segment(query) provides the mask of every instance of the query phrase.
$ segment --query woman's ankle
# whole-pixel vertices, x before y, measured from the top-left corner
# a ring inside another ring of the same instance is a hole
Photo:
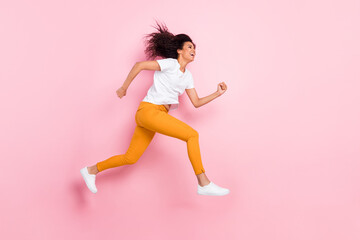
[[[206,185],[210,184],[210,181],[206,182],[202,182],[200,183],[199,181],[199,185],[202,187],[206,186]]]
[[[88,170],[89,174],[95,174],[95,175],[99,172],[96,165],[95,165],[88,167]]]
[[[205,173],[201,173],[201,174],[196,175],[198,180],[198,184],[202,187],[209,184],[210,182],[210,181],[207,177]]]

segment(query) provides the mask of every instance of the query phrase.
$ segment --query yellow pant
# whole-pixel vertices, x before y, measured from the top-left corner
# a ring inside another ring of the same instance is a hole
[[[142,101],[139,106],[135,116],[135,118],[137,125],[136,127],[128,149],[126,153],[121,155],[116,155],[109,158],[96,164],[99,171],[128,164],[133,164],[137,162],[148,146],[153,138],[156,132],[183,140],[187,143],[187,147],[188,155],[194,171],[196,175],[205,172],[202,164],[199,145],[199,135],[197,131],[185,123],[170,115],[165,107],[165,106]]]

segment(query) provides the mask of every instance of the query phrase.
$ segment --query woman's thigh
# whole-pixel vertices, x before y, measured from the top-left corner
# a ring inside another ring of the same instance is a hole
[[[139,126],[143,127],[152,131],[157,132],[162,134],[180,139],[186,141],[191,137],[198,135],[197,131],[195,130],[187,124],[180,120],[170,115],[166,111],[156,106],[148,106],[137,111],[136,116],[136,121]]]

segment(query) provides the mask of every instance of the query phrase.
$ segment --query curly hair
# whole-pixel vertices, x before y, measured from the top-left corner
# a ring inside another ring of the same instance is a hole
[[[154,27],[159,31],[145,35],[145,42],[146,48],[144,51],[146,55],[147,59],[153,59],[159,56],[165,58],[173,58],[177,59],[179,54],[177,53],[177,49],[182,49],[185,42],[190,41],[196,49],[196,46],[188,35],[184,34],[179,34],[175,35],[168,31],[167,25],[161,25],[156,21],[157,26]]]

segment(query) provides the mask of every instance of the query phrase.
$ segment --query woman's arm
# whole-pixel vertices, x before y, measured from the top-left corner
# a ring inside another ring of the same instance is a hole
[[[195,89],[195,88],[190,89],[186,89],[186,92],[193,105],[197,108],[202,106],[213,100],[218,97],[222,95],[227,89],[227,87],[225,83],[223,82],[218,84],[218,88],[217,91],[205,97],[201,98],[199,98]]]
[[[130,71],[127,77],[122,86],[123,88],[128,89],[128,88],[132,81],[138,74],[142,69],[141,70],[139,62],[136,62]]]
[[[136,62],[130,71],[127,77],[122,86],[116,91],[117,95],[121,98],[126,95],[126,92],[128,88],[133,80],[138,74],[140,72],[143,70],[160,70],[160,67],[157,61],[155,60],[153,61],[148,61]]]

